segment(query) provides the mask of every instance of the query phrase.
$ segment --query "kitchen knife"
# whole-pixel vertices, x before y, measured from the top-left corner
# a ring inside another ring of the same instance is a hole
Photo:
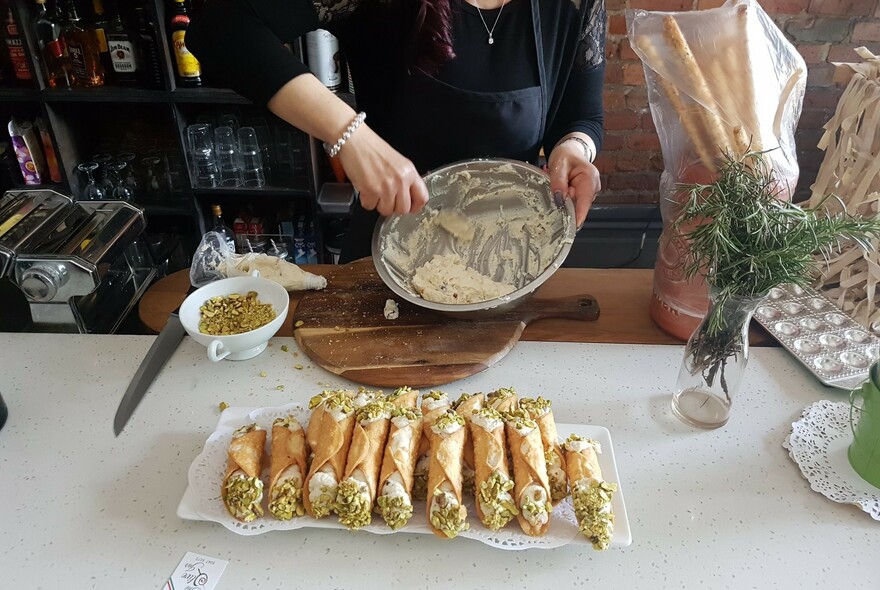
[[[179,318],[178,309],[170,314],[168,321],[145,356],[128,386],[117,410],[114,420],[114,430],[116,437],[120,434],[130,417],[159,372],[176,349],[185,334],[185,330]]]

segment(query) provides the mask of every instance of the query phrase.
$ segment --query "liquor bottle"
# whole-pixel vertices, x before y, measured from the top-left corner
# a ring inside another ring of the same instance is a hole
[[[103,0],[92,0],[93,11],[94,13],[93,27],[100,54],[100,60],[108,82],[112,79],[113,66],[110,52],[106,36],[107,29],[110,21],[107,17]]]
[[[59,87],[66,88],[72,85],[69,59],[66,47],[61,39],[61,23],[53,20],[47,9],[46,0],[36,0],[38,11],[34,19],[33,25],[41,55],[46,84],[51,88]]]
[[[20,33],[13,13],[10,6],[6,13],[5,41],[15,77],[19,80],[26,81],[31,81],[33,78],[33,73],[25,49],[24,37]]]
[[[138,69],[141,85],[148,88],[160,89],[164,87],[160,57],[160,48],[155,25],[150,19],[144,7],[136,7],[134,11],[136,20],[136,30],[141,52],[141,63]]]
[[[122,20],[120,12],[116,9],[105,30],[115,81],[123,85],[134,85],[138,83],[138,65],[140,49],[133,34],[128,31]]]
[[[329,32],[322,29],[317,30],[306,33],[306,48],[309,67],[314,74],[329,90],[338,91],[341,85],[342,76],[341,71],[339,41]]]
[[[170,23],[172,46],[177,68],[177,79],[178,85],[188,87],[197,87],[202,85],[201,78],[200,65],[196,58],[185,46],[185,35],[190,21],[187,8],[184,0],[173,0],[174,4],[173,13]]]
[[[213,204],[212,209],[213,218],[211,231],[217,232],[223,236],[231,251],[231,253],[235,253],[235,236],[231,229],[223,222],[221,205]]]
[[[97,36],[94,31],[84,28],[79,17],[74,0],[67,0],[67,21],[63,29],[62,38],[68,49],[73,77],[74,85],[81,87],[92,87],[103,86],[105,79],[105,72],[100,60],[100,54]]]

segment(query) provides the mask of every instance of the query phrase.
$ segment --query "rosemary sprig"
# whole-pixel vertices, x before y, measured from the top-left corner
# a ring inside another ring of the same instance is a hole
[[[771,288],[787,283],[805,286],[818,270],[815,255],[819,251],[826,256],[850,240],[867,250],[872,249],[871,238],[880,238],[880,220],[860,218],[847,214],[843,205],[838,213],[830,213],[825,206],[830,196],[814,208],[804,207],[779,198],[784,187],[774,175],[762,152],[750,152],[739,158],[727,156],[719,171],[718,179],[710,184],[679,185],[678,190],[688,194],[673,230],[690,243],[683,265],[684,274],[688,279],[700,273],[717,293],[716,305],[708,327],[710,333],[724,329],[721,310],[731,297],[763,297]]]

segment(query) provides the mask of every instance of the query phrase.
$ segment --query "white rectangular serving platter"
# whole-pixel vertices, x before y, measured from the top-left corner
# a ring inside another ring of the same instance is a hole
[[[264,516],[250,523],[240,523],[227,514],[220,498],[220,485],[225,469],[226,449],[232,432],[241,426],[255,421],[271,433],[271,417],[291,413],[302,416],[305,411],[302,404],[295,403],[277,408],[254,408],[230,407],[223,412],[215,430],[206,443],[205,449],[194,461],[190,469],[188,485],[177,509],[177,515],[184,520],[217,522],[237,534],[247,536],[275,531],[319,528],[349,530],[332,516],[318,520],[306,516],[286,521],[276,520],[267,510]],[[473,508],[473,499],[466,499],[470,528],[458,536],[476,540],[500,549],[519,550],[534,548],[553,548],[569,544],[590,546],[589,542],[578,530],[570,500],[566,499],[554,508],[549,533],[543,537],[529,537],[522,532],[516,520],[500,531],[491,531],[480,523]],[[562,440],[572,433],[597,440],[601,445],[602,453],[598,456],[604,479],[618,485],[618,491],[613,495],[612,508],[615,519],[611,546],[629,546],[632,540],[624,499],[624,491],[617,467],[610,432],[602,426],[557,423],[557,429]],[[358,532],[378,534],[405,533],[434,535],[426,522],[424,501],[416,501],[414,515],[408,524],[397,531],[390,530],[378,515],[374,513],[373,522]],[[267,440],[267,447],[271,453],[271,441]],[[197,478],[202,478],[201,487]]]

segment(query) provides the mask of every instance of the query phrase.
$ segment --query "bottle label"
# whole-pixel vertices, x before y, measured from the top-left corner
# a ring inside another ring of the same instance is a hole
[[[68,43],[68,51],[73,71],[78,78],[85,80],[89,78],[85,61],[85,53],[83,47],[77,42],[70,40]]]
[[[98,27],[94,29],[94,30],[98,43],[98,48],[100,53],[105,53],[109,51],[108,44],[106,37],[105,32],[103,28]]]
[[[133,44],[127,40],[111,40],[109,44],[109,49],[114,71],[118,73],[134,73],[137,69],[134,53]]]
[[[325,30],[320,29],[306,34],[306,46],[308,57],[308,64],[314,75],[326,86],[332,90],[338,89],[341,84],[340,52],[338,40],[332,34]]]
[[[9,57],[12,64],[15,76],[21,80],[29,80],[32,78],[30,68],[27,61],[27,56],[21,39],[15,38],[7,38],[6,41]]]
[[[178,24],[182,24],[189,25],[190,21],[189,17],[185,15],[175,15],[171,20],[172,25]]]
[[[197,77],[201,75],[199,62],[195,57],[186,47],[184,42],[185,34],[184,30],[179,30],[172,33],[172,38],[176,61],[179,75],[183,78]]]

